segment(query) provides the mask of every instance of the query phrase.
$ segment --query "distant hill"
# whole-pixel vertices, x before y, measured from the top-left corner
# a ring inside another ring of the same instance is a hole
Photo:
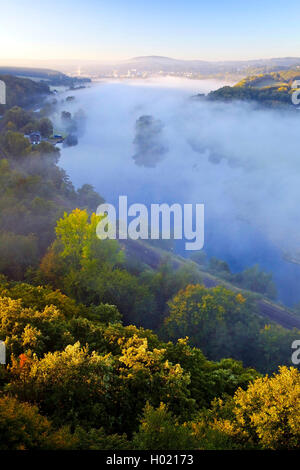
[[[142,66],[146,64],[150,65],[171,66],[175,66],[174,65],[186,68],[186,67],[191,68],[196,67],[200,70],[203,68],[208,68],[212,70],[226,69],[228,70],[252,67],[253,68],[274,68],[283,69],[300,66],[300,57],[262,59],[239,61],[209,61],[194,59],[196,60],[190,60],[174,59],[169,57],[159,56],[140,56],[121,62],[124,64],[134,63]]]
[[[10,75],[42,79],[47,80],[51,80],[54,78],[61,79],[67,76],[62,73],[55,70],[48,69],[36,68],[20,67],[0,66],[0,74],[5,75]]]
[[[255,75],[247,77],[239,82],[234,86],[238,87],[240,86],[245,87],[250,87],[262,89],[268,87],[277,87],[287,86],[291,87],[294,80],[300,79],[300,67],[296,68],[287,69],[275,72],[268,73]]]
[[[45,96],[50,95],[50,89],[47,83],[43,82],[37,82],[30,79],[25,78],[21,78],[10,75],[4,75],[0,74],[0,78],[6,85],[6,105],[0,105],[0,114],[4,112],[7,109],[12,107],[16,105],[25,108],[34,104],[39,101]]]
[[[86,82],[90,82],[90,78],[80,77],[71,77],[59,71],[45,68],[14,67],[9,66],[0,66],[0,75],[10,75],[15,76],[21,78],[27,78],[31,79],[35,81],[46,81],[49,85],[58,86],[63,85],[73,87],[80,85]]]
[[[264,73],[289,69],[289,68],[300,66],[300,57],[275,58],[269,59],[263,59],[240,61],[216,61],[194,60],[184,60],[161,56],[140,56],[115,63],[105,64],[92,64],[85,66],[86,70],[90,70],[102,72],[108,72],[113,70],[119,73],[125,73],[129,70],[135,70],[140,73],[146,72],[156,74],[160,72],[167,74],[197,74],[205,76],[222,75],[227,74],[243,76],[259,73]]]
[[[235,86],[225,86],[208,94],[208,100],[229,101],[237,100],[244,101],[253,101],[269,107],[287,107],[294,108],[291,97],[293,90],[293,82],[300,79],[300,67],[280,71],[249,76],[240,81]]]

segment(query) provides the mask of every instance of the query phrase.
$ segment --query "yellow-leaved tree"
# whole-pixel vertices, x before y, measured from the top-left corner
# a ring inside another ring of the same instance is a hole
[[[215,418],[212,427],[226,434],[238,436],[247,436],[249,440],[263,448],[268,449],[296,449],[300,448],[300,372],[294,367],[288,368],[284,366],[279,368],[279,373],[269,377],[258,378],[248,386],[247,390],[238,389],[233,399],[233,415],[231,419]]]

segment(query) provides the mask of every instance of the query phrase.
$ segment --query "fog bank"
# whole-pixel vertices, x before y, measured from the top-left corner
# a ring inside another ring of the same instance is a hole
[[[229,261],[233,271],[255,263],[273,271],[281,299],[289,303],[299,300],[298,285],[300,278],[300,267],[286,262],[280,257],[283,251],[298,252],[300,221],[298,206],[300,189],[298,173],[300,169],[299,136],[300,114],[260,109],[245,103],[223,104],[191,99],[196,93],[204,93],[224,85],[217,81],[200,81],[177,79],[151,79],[153,80],[103,82],[73,93],[76,97],[75,102],[64,104],[63,109],[73,112],[82,107],[87,117],[85,134],[79,139],[79,145],[62,151],[61,165],[67,172],[76,186],[86,183],[91,183],[108,202],[116,203],[119,195],[127,195],[129,203],[139,202],[144,203],[204,203],[206,214],[205,251]],[[143,116],[151,116],[155,122],[162,122],[157,146],[153,140],[151,149],[165,149],[162,158],[156,158],[153,165],[149,164],[149,154],[146,159],[147,165],[143,165],[143,146],[136,148],[136,123]]]

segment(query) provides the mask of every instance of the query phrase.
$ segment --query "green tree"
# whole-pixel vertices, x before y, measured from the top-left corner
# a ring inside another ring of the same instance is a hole
[[[29,266],[36,266],[38,261],[38,249],[36,237],[32,235],[24,236],[6,232],[0,232],[0,272],[15,280],[19,280],[23,278],[26,270]]]
[[[286,449],[300,449],[300,376],[299,371],[293,367],[289,369],[284,366],[279,368],[279,373],[269,377],[258,378],[248,386],[247,390],[238,389],[234,396],[231,406],[231,412],[229,416],[225,417],[217,417],[214,422],[213,426],[220,431],[230,436],[234,436],[238,439],[245,439],[265,449],[271,449],[275,450]],[[221,408],[221,416],[223,411],[224,404]]]
[[[226,357],[232,357],[244,361],[248,365],[254,364],[253,352],[255,349],[254,345],[258,342],[258,334],[263,322],[255,315],[250,301],[245,299],[240,293],[235,293],[223,287],[206,288],[200,284],[187,286],[184,290],[179,291],[169,303],[169,314],[165,320],[163,331],[167,338],[176,339],[188,336],[192,345],[200,347],[209,358],[214,360]]]
[[[5,112],[4,117],[4,121],[6,124],[10,122],[14,124],[16,130],[20,130],[30,123],[32,121],[32,117],[31,113],[28,112],[18,106],[15,106]]]
[[[243,272],[232,275],[231,281],[235,283],[241,287],[252,291],[260,293],[267,296],[272,299],[275,299],[277,295],[276,287],[272,280],[272,274],[265,273],[264,271],[261,271],[258,265],[254,265],[254,266],[243,271]]]
[[[67,346],[65,350],[61,352],[48,353],[42,359],[32,358],[27,355],[23,355],[20,360],[14,360],[11,370],[13,379],[9,389],[19,396],[21,400],[37,403],[42,413],[52,418],[54,424],[69,424],[73,427],[80,425],[87,428],[103,426],[107,429],[111,428],[118,419],[113,410],[116,406],[112,394],[114,387],[114,358],[109,355],[99,355],[94,352],[90,354],[87,348],[81,348],[79,343]]]
[[[53,133],[53,125],[49,118],[43,118],[39,121],[38,128],[39,130],[43,138],[49,138]]]
[[[39,414],[38,408],[27,403],[22,403],[12,397],[6,396],[0,396],[0,450],[46,450],[65,449],[72,448],[74,440],[66,427],[56,431],[49,420]]]
[[[143,417],[138,432],[134,434],[133,442],[134,448],[140,450],[178,450],[178,448],[186,450],[197,449],[197,443],[191,428],[188,424],[180,424],[174,415],[169,412],[165,404],[163,403],[156,409],[149,405],[149,402],[145,407]]]
[[[32,149],[32,147],[28,139],[23,136],[22,134],[15,132],[8,131],[7,133],[0,137],[0,144],[3,148],[5,152],[8,156],[13,157],[19,159],[25,157],[29,155]]]

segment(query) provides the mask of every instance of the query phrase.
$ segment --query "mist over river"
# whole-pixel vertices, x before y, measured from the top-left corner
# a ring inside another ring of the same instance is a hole
[[[193,95],[222,87],[224,83],[214,80],[194,80],[169,78],[102,82],[85,89],[66,93],[76,97],[75,102],[63,103],[61,109],[72,113],[81,108],[87,116],[85,131],[76,147],[63,148],[60,164],[66,171],[76,187],[89,182],[109,202],[117,205],[119,195],[128,195],[128,203],[205,203],[205,252],[228,261],[233,273],[258,263],[262,269],[272,272],[279,294],[278,298],[290,306],[300,300],[300,266],[286,262],[281,255],[283,251],[296,252],[300,246],[300,213],[299,209],[300,191],[300,160],[299,141],[300,113],[258,109],[253,105],[245,103],[226,104],[192,99]],[[146,144],[149,131],[145,131],[145,140],[137,134],[136,121],[143,116],[151,116],[153,129],[150,139],[153,145],[149,158],[143,160],[143,156],[148,150]]]

